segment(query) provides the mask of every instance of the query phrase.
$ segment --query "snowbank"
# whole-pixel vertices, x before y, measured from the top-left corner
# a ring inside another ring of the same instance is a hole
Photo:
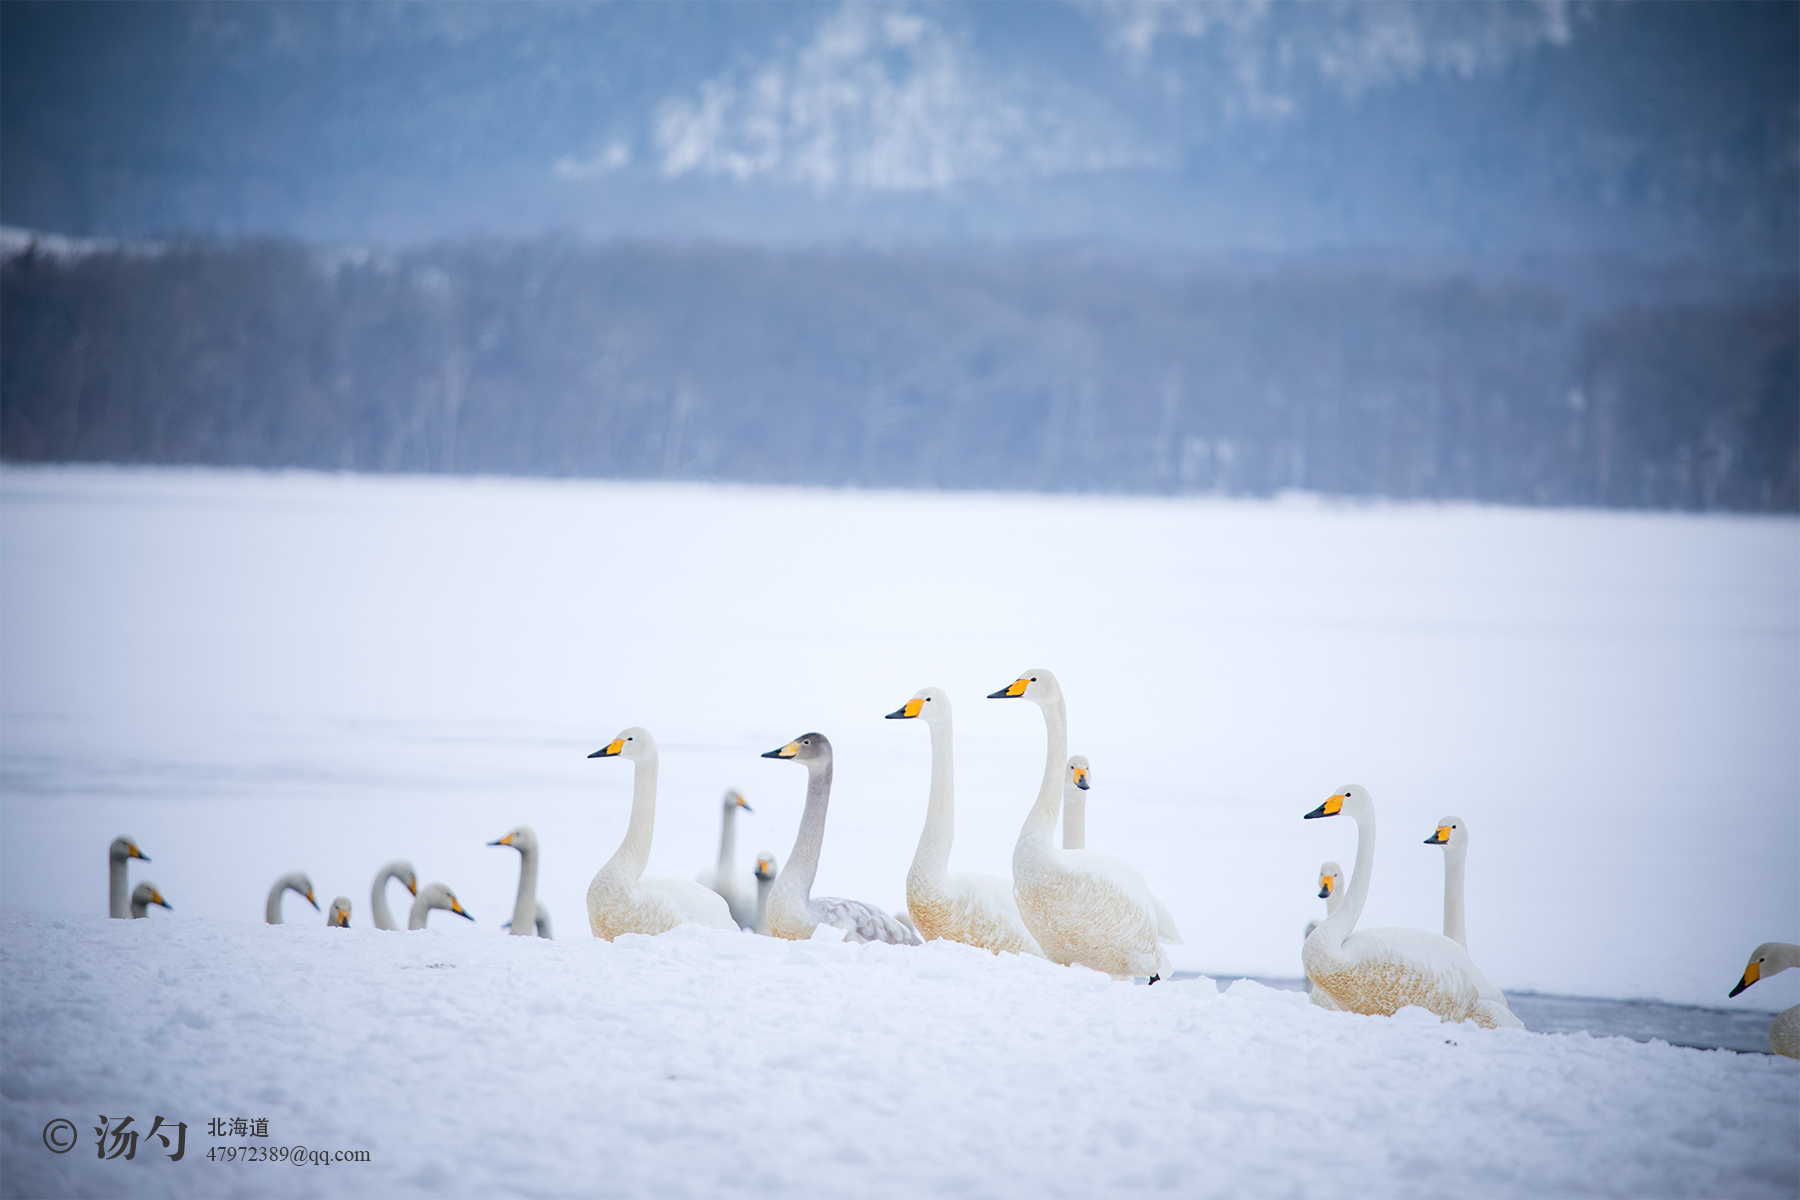
[[[1787,1196],[1800,1187],[1800,1062],[1650,1043],[1444,1025],[1415,1009],[1388,1020],[1321,1012],[1293,995],[1241,980],[1221,996],[1206,979],[1150,988],[1111,983],[1095,973],[937,943],[922,948],[796,943],[687,928],[660,937],[552,942],[169,919],[134,922],[13,916],[2,919],[0,1120],[6,1195],[1002,1195]],[[303,1165],[207,1162],[209,1117],[268,1118],[269,1145],[369,1151],[369,1162]],[[140,1145],[137,1161],[97,1160],[92,1129],[97,1114],[174,1117],[189,1124],[184,1162]],[[70,1154],[49,1153],[41,1130],[58,1116],[74,1122],[82,1139]]]

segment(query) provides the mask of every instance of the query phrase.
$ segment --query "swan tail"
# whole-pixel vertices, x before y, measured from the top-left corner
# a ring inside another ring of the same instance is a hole
[[[1152,894],[1151,899],[1154,907],[1157,930],[1157,937],[1159,941],[1180,945],[1184,943],[1172,917],[1160,900]]]

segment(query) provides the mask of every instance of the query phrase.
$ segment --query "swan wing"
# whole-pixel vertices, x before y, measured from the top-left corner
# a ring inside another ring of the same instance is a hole
[[[1381,928],[1356,931],[1343,941],[1341,953],[1332,956],[1322,942],[1313,953],[1324,929],[1309,939],[1303,955],[1309,974],[1329,990],[1342,1007],[1369,1014],[1389,1014],[1408,1004],[1417,1005],[1452,1020],[1474,1020],[1483,1025],[1523,1026],[1506,1006],[1503,995],[1483,975],[1461,945],[1440,934],[1409,928]]]
[[[948,875],[941,893],[917,899],[920,909],[917,919],[923,919],[927,927],[920,930],[923,936],[978,946],[996,952],[1008,952],[1045,957],[1041,948],[1021,917],[1010,879],[979,873],[957,873]],[[915,901],[909,897],[909,909]]]
[[[1163,904],[1153,893],[1149,895],[1155,911],[1158,940],[1175,944],[1183,944],[1183,940],[1172,918]]]
[[[810,911],[817,921],[846,931],[854,939],[863,942],[881,942],[904,945],[922,945],[915,933],[885,911],[862,902],[836,897],[815,897],[810,900]]]
[[[689,880],[669,878],[643,878],[638,881],[637,890],[646,897],[654,896],[672,910],[676,924],[690,922],[709,927],[735,930],[739,928],[724,898],[711,889]]]

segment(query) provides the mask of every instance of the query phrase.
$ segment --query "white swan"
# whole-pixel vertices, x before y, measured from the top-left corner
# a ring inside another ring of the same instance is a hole
[[[1739,982],[1729,993],[1729,997],[1735,997],[1761,979],[1800,965],[1800,945],[1786,943],[1771,942],[1759,945],[1752,954]],[[1800,1059],[1800,1004],[1777,1014],[1769,1029],[1771,1047],[1777,1055]]]
[[[1136,870],[1115,857],[1085,850],[1058,850],[1051,842],[1061,804],[1066,758],[1066,709],[1059,685],[1051,672],[1040,669],[1026,672],[1010,685],[989,695],[990,699],[1026,698],[1040,706],[1048,733],[1046,766],[1038,797],[1022,828],[1013,856],[1014,892],[1022,918],[1048,958],[1060,963],[1085,965],[1119,978],[1148,975],[1152,983],[1170,974],[1171,964],[1162,942],[1180,944],[1181,937],[1167,911]]]
[[[146,880],[139,883],[130,896],[128,912],[130,918],[142,919],[147,917],[147,907],[153,904],[172,910],[172,905],[168,904],[154,884]]]
[[[588,757],[622,757],[634,763],[633,801],[626,834],[618,850],[594,876],[587,894],[587,908],[593,935],[610,940],[624,933],[660,934],[686,922],[735,931],[738,927],[724,898],[691,880],[641,877],[652,845],[659,760],[656,744],[648,732],[636,726],[622,731],[609,745]]]
[[[1335,861],[1327,861],[1321,864],[1319,875],[1319,897],[1326,901],[1327,917],[1336,911],[1343,901],[1344,886],[1341,868]],[[1307,980],[1310,1001],[1315,1005],[1331,1010],[1339,1010],[1338,1006],[1327,991],[1318,985],[1308,975]],[[1318,919],[1308,921],[1303,933],[1303,943],[1321,923]]]
[[[938,688],[927,686],[887,719],[923,719],[930,733],[931,771],[926,820],[907,879],[907,908],[913,927],[924,940],[946,939],[992,950],[1043,956],[1042,951],[1020,916],[1010,880],[986,874],[948,872],[954,832],[954,814],[951,705],[946,694]]]
[[[1446,816],[1439,820],[1432,836],[1425,839],[1425,845],[1445,846],[1445,886],[1443,920],[1443,934],[1467,950],[1467,944],[1464,910],[1464,877],[1468,834],[1465,822],[1454,816]]]
[[[440,883],[431,883],[421,890],[415,899],[411,909],[408,925],[409,931],[426,929],[429,912],[433,909],[448,910],[473,922],[475,918],[462,907],[451,889]]]
[[[313,884],[305,873],[296,871],[284,875],[273,884],[266,900],[265,911],[266,924],[283,924],[281,905],[285,892],[291,890],[301,895],[318,911],[319,907],[314,896]]]
[[[1091,771],[1087,760],[1082,754],[1069,757],[1064,783],[1062,816],[1063,850],[1085,850],[1085,807],[1086,793],[1091,786]]]
[[[390,879],[397,878],[406,886],[410,895],[416,898],[418,894],[417,876],[411,863],[404,860],[395,860],[382,867],[377,873],[372,884],[371,897],[372,918],[375,928],[383,930],[397,930],[401,927],[396,922],[386,901],[386,885]]]
[[[733,918],[741,928],[752,928],[755,922],[756,887],[753,875],[735,865],[735,821],[738,810],[754,811],[736,788],[724,792],[720,849],[716,866],[696,874],[695,881],[719,894],[726,901]]]
[[[772,852],[764,852],[757,857],[754,875],[757,882],[757,905],[753,927],[753,933],[771,937],[767,915],[768,898],[778,873],[777,860]]]
[[[349,898],[341,896],[333,900],[327,914],[327,926],[333,928],[350,928],[351,902]]]
[[[128,876],[128,861],[134,858],[149,863],[148,857],[141,852],[134,839],[127,835],[121,835],[113,840],[109,848],[109,917],[119,919],[130,919],[132,896]]]
[[[528,825],[521,825],[502,837],[486,844],[493,846],[511,846],[521,853],[521,870],[513,915],[507,927],[513,935],[550,937],[548,916],[539,903],[535,895],[539,864],[539,845],[533,829]]]
[[[918,936],[891,915],[872,905],[838,897],[811,897],[824,830],[834,763],[830,743],[823,735],[813,731],[761,756],[796,761],[807,767],[808,777],[805,806],[790,859],[771,890],[767,912],[771,934],[792,940],[807,940],[821,924],[844,930],[854,941],[920,945]]]
[[[1461,946],[1440,934],[1405,928],[1355,929],[1370,887],[1375,849],[1375,819],[1372,799],[1361,785],[1349,785],[1330,795],[1307,819],[1349,814],[1358,825],[1357,855],[1344,903],[1307,938],[1301,956],[1308,976],[1326,990],[1342,1009],[1368,1015],[1390,1015],[1406,1005],[1417,1005],[1450,1020],[1472,1020],[1485,1027],[1524,1027],[1508,1008],[1503,993],[1484,976]]]

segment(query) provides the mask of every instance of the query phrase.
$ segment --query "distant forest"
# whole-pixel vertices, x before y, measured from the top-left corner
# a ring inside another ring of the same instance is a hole
[[[11,462],[89,461],[1015,490],[1262,494],[1292,488],[1344,495],[1662,508],[1800,511],[1800,305],[1795,279],[1636,287],[1625,272],[1499,274],[1324,261],[1253,264],[1121,257],[1074,249],[991,251],[758,250],[715,245],[594,245],[556,240],[439,247],[387,256],[328,252],[284,242],[75,250],[15,244],[0,263],[0,456]]]

